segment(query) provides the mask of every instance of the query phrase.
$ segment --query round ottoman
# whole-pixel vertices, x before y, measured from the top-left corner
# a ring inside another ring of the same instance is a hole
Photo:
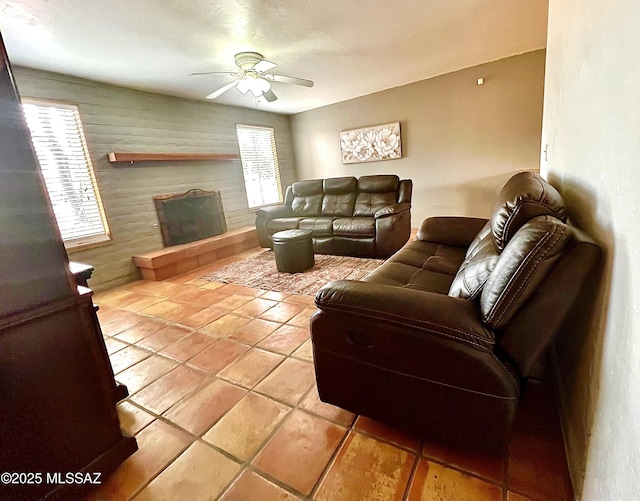
[[[314,256],[311,230],[301,230],[295,229],[283,231],[273,234],[272,239],[277,268],[279,272],[294,273],[301,272],[314,266]]]

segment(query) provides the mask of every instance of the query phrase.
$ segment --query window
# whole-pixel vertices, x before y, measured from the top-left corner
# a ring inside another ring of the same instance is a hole
[[[269,205],[279,204],[283,202],[279,168],[276,150],[274,128],[241,125],[236,126],[249,209],[253,209]]]
[[[24,99],[23,104],[24,113],[59,228],[66,247],[70,249],[75,247],[109,240],[109,232],[84,136],[77,107],[72,105]]]

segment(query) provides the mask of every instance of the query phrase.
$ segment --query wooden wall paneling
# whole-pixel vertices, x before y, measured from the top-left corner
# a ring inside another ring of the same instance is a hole
[[[95,290],[108,288],[139,278],[131,259],[134,255],[162,248],[160,230],[152,228],[157,222],[151,196],[183,192],[193,188],[220,190],[228,229],[254,225],[255,213],[248,208],[240,160],[152,162],[116,165],[109,162],[107,156],[110,152],[186,153],[239,153],[235,128],[236,124],[274,126],[283,188],[296,180],[289,116],[156,94],[102,84],[64,75],[17,67],[16,76],[19,89],[24,96],[65,101],[78,106],[107,217],[113,237],[112,243],[92,249],[72,251],[72,259],[93,264],[96,268],[91,283]]]

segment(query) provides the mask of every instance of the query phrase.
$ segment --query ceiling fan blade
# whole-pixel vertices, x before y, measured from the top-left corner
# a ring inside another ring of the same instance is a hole
[[[270,89],[264,92],[263,91],[263,96],[267,102],[273,102],[277,100],[278,99],[274,92]]]
[[[307,87],[311,87],[314,85],[313,81],[305,79],[294,77],[272,74],[274,75],[265,75],[265,77],[277,82],[293,84],[299,85]]]
[[[218,97],[224,93],[225,92],[229,90],[237,84],[238,80],[235,80],[231,82],[220,88],[207,96],[206,95],[206,99],[214,99]]]
[[[270,61],[264,59],[256,63],[254,67],[253,65],[253,70],[260,72],[265,72],[276,67],[278,65],[277,64]]]
[[[211,72],[194,72],[189,74],[189,76],[210,75],[217,74],[221,74],[238,75],[238,73],[237,72],[227,71],[213,71]]]

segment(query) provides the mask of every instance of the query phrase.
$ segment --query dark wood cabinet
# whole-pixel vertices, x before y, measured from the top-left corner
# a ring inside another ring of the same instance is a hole
[[[102,358],[107,371],[113,384],[113,398],[116,403],[125,398],[129,395],[127,387],[123,384],[116,382],[104,341],[102,336],[102,332],[97,315],[99,308],[94,302],[90,315],[93,325],[93,330],[98,339],[98,343],[100,348],[100,358]],[[82,263],[69,261],[69,269],[74,276],[76,284],[80,286],[79,291],[89,287],[88,282],[92,275],[94,268],[90,265]]]
[[[137,449],[136,441],[121,432],[115,405],[118,393],[92,301],[92,290],[77,285],[47,197],[21,109],[4,46],[0,37],[0,473],[7,472],[14,475],[0,479],[0,499],[75,499],[88,487],[66,477],[66,473],[100,473],[103,479]],[[24,486],[30,475],[31,483]]]

